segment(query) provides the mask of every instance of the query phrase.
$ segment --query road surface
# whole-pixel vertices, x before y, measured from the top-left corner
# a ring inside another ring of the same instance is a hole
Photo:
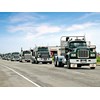
[[[99,87],[100,85],[100,66],[97,66],[96,69],[91,69],[87,66],[81,68],[75,69],[68,69],[67,66],[63,67],[64,68],[58,67],[54,67],[54,65],[52,64],[37,64],[25,63],[17,62],[2,60],[0,58],[0,87]]]

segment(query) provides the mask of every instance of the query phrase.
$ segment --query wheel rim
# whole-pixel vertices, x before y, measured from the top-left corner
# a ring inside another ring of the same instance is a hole
[[[59,66],[59,62],[57,60],[57,66]]]

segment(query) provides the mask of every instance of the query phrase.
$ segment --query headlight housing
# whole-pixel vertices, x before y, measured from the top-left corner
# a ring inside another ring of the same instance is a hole
[[[95,57],[97,55],[94,54],[90,54],[91,57]]]
[[[76,54],[71,54],[71,57],[76,57]]]

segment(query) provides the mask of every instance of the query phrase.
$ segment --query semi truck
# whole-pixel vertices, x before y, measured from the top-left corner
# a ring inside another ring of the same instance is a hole
[[[92,69],[95,69],[96,65],[96,47],[95,45],[91,46],[93,45],[87,45],[87,42],[85,36],[62,36],[60,40],[60,44],[59,51],[60,53],[55,56],[54,59],[54,63],[55,67],[64,67],[64,65],[67,65],[68,68],[71,68],[76,67],[76,68],[84,66],[89,66],[91,70]]]
[[[11,58],[10,56],[11,61],[19,61],[20,59],[20,53],[18,52],[14,52],[12,53],[11,54]]]
[[[32,63],[36,63],[37,64],[41,62],[41,63],[45,64],[49,63],[52,64],[52,57],[51,59],[50,54],[47,46],[37,46],[39,47],[35,47],[33,50],[32,55]]]
[[[31,62],[32,60],[32,52],[29,50],[21,50],[20,61],[21,62]]]

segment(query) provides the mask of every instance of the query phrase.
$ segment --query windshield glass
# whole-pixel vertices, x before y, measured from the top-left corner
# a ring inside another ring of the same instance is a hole
[[[49,52],[40,52],[37,54],[41,57],[49,57]]]
[[[19,53],[18,52],[14,52],[14,53],[11,54],[13,55],[19,55]]]
[[[70,42],[69,46],[71,47],[69,48],[75,48],[81,46],[86,46],[86,42],[84,41],[73,41],[75,42]]]
[[[29,51],[24,51],[23,54],[31,54],[31,52]]]
[[[38,51],[48,51],[48,47],[40,47],[39,46]]]

